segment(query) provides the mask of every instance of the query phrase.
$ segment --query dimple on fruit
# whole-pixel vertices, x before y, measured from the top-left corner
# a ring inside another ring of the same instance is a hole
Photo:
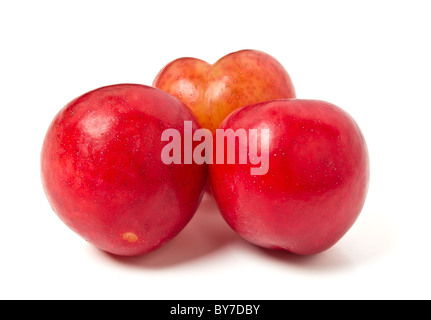
[[[260,102],[277,99],[295,98],[295,90],[291,78],[283,65],[270,55],[264,52],[256,50],[240,50],[226,55],[212,64],[196,58],[179,58],[167,64],[158,74],[154,80],[153,85],[175,96],[184,102],[194,113],[202,126],[214,132],[223,120],[227,116],[233,111],[244,106]]]

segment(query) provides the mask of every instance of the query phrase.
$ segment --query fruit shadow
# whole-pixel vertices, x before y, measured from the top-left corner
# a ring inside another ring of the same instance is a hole
[[[397,226],[388,219],[387,215],[377,211],[369,211],[363,213],[351,230],[337,243],[332,247],[321,253],[306,256],[293,254],[279,250],[273,250],[256,247],[253,248],[253,253],[264,258],[269,258],[275,262],[300,269],[305,272],[335,272],[351,270],[365,264],[383,259],[395,249],[401,243],[401,234]]]
[[[306,256],[297,255],[284,251],[267,249],[256,246],[240,238],[227,224],[223,219],[212,196],[206,192],[195,215],[188,225],[172,240],[160,248],[146,255],[138,257],[122,257],[101,251],[103,255],[108,257],[120,264],[130,267],[153,269],[167,268],[195,261],[207,257],[231,246],[239,250],[243,250],[250,255],[290,270],[293,268],[308,273],[316,273],[325,272],[330,273],[350,270],[379,259],[383,258],[399,244],[400,234],[396,227],[388,221],[386,216],[378,212],[369,212],[365,214],[340,242],[322,253]]]
[[[279,250],[274,250],[255,247],[256,254],[277,263],[284,265],[288,265],[290,269],[294,268],[306,272],[318,273],[325,272],[338,272],[342,270],[348,270],[354,268],[353,260],[344,252],[338,248],[334,247],[324,252],[311,255],[297,255],[292,253]]]
[[[103,253],[111,259],[121,264],[134,267],[159,269],[160,268],[166,268],[177,265],[190,262],[211,254],[233,243],[241,240],[227,224],[220,214],[214,199],[209,193],[205,193],[198,209],[194,216],[187,226],[173,239],[158,249],[146,255],[137,257],[124,257],[115,255],[108,253]]]

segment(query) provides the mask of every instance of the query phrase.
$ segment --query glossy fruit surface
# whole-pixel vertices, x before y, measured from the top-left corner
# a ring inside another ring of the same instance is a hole
[[[286,250],[296,254],[306,255],[318,253],[331,247],[348,231],[359,215],[365,202],[369,179],[369,158],[365,140],[357,124],[351,116],[335,105],[321,101],[292,99],[266,102],[246,107],[236,111],[222,122],[220,129],[246,129],[269,130],[268,145],[262,149],[268,160],[268,172],[263,175],[251,175],[250,169],[257,166],[250,163],[244,164],[210,164],[210,179],[213,195],[225,220],[237,233],[250,242],[266,248]],[[236,147],[237,159],[240,147]]]
[[[263,52],[255,50],[241,50],[224,56],[212,65],[202,60],[194,58],[179,58],[166,65],[155,78],[153,85],[179,98],[194,112],[202,126],[214,132],[225,117],[240,107],[256,103],[275,99],[294,98],[295,92],[293,84],[289,75],[283,66],[273,57]]]
[[[169,128],[177,129],[182,134],[185,120],[192,121],[194,131],[200,127],[193,114],[181,101],[158,89],[136,84],[122,84],[100,88],[82,95],[68,104],[56,115],[47,132],[41,153],[41,169],[43,186],[52,208],[66,225],[98,248],[119,255],[131,256],[144,254],[159,247],[172,238],[187,224],[198,207],[206,180],[207,169],[205,165],[188,164],[166,165],[161,161],[161,152],[166,143],[161,140],[162,131]]]

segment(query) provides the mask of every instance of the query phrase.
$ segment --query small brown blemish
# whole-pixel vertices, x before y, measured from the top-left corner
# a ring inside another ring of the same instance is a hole
[[[136,234],[131,232],[127,232],[122,235],[123,239],[131,243],[137,242],[138,240],[138,238]]]

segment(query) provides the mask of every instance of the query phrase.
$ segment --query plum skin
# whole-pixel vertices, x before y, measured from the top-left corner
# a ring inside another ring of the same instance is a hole
[[[292,98],[296,97],[295,89],[289,74],[280,62],[270,55],[262,51],[246,49],[227,54],[212,64],[196,58],[184,57],[172,61],[162,68],[153,81],[153,85],[175,96],[181,100],[193,111],[201,125],[214,133],[217,128],[225,117],[238,108],[248,105],[271,100]]]
[[[202,197],[207,177],[207,165],[188,164],[167,165],[162,162],[160,155],[165,143],[160,138],[164,129],[173,128],[181,132],[185,120],[193,122],[193,131],[201,127],[192,113],[180,100],[158,89],[138,84],[118,84],[93,90],[71,101],[55,116],[45,136],[41,154],[41,177],[44,190],[53,210],[68,227],[99,249],[121,256],[137,256],[153,251],[177,235],[194,215]]]
[[[250,167],[256,167],[249,164],[209,164],[209,174],[212,193],[223,216],[232,229],[249,242],[265,248],[283,250],[300,255],[309,255],[319,253],[333,246],[351,227],[359,216],[365,202],[369,183],[369,154],[364,137],[357,123],[347,112],[328,102],[313,100],[290,99],[264,102],[242,108],[229,115],[220,125],[219,129],[269,129],[269,171],[264,175],[250,175]]]

